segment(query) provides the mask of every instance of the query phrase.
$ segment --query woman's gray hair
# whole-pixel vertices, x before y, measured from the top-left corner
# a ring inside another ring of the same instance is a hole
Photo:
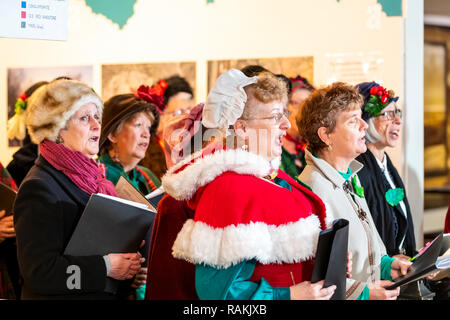
[[[383,139],[377,131],[374,124],[374,118],[370,118],[367,122],[368,124],[368,128],[366,132],[365,139],[366,137],[366,143],[375,143]]]

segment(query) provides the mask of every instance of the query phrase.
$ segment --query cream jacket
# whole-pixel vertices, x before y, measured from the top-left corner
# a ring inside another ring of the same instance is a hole
[[[354,300],[360,295],[367,284],[374,281],[380,280],[380,267],[381,257],[386,255],[386,249],[378,233],[373,221],[365,199],[360,197],[354,193],[351,184],[346,184],[344,178],[329,163],[322,159],[313,156],[310,152],[306,151],[306,159],[307,165],[298,178],[309,186],[322,199],[326,206],[327,222],[328,226],[331,226],[332,220],[340,218],[349,220],[349,236],[348,249],[353,254],[352,265],[352,279],[347,279],[347,285],[346,298],[350,300]],[[351,175],[349,182],[364,165],[355,160],[350,163]]]

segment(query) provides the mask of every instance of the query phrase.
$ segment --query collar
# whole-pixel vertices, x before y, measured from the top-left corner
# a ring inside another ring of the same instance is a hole
[[[339,172],[326,161],[317,157],[313,156],[307,149],[306,152],[306,160],[309,165],[313,165],[319,169],[327,179],[333,183],[337,187],[342,188],[344,184],[347,180],[344,179]],[[350,180],[364,167],[360,162],[356,160],[352,160],[348,168],[351,170],[351,174],[348,179]]]
[[[116,169],[121,173],[125,174],[130,180],[134,180],[137,176],[136,172],[136,168],[134,168],[128,173],[126,173],[122,165],[112,159],[108,152],[105,152],[97,159],[101,162],[106,166],[111,168],[112,167]]]
[[[376,161],[378,165],[382,171],[383,172],[385,172],[387,169],[387,158],[386,154],[384,154],[384,158],[383,161],[381,161],[374,155]]]
[[[199,188],[206,185],[222,174],[231,171],[240,174],[246,174],[261,178],[271,174],[274,168],[278,168],[280,161],[274,161],[270,162],[266,159],[258,155],[239,149],[229,149],[225,150],[221,149],[210,153],[203,151],[194,154],[193,159],[186,159],[169,169],[167,173],[162,178],[162,184],[165,191],[177,200],[189,200]],[[277,163],[278,167],[274,167]]]

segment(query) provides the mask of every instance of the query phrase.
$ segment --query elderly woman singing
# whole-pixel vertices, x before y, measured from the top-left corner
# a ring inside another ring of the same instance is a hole
[[[335,286],[323,288],[323,281],[311,284],[313,260],[318,235],[325,227],[325,207],[321,200],[309,190],[278,169],[282,150],[282,139],[290,125],[287,110],[287,90],[284,81],[269,72],[264,72],[250,78],[237,69],[231,69],[220,76],[209,95],[202,114],[202,124],[208,128],[219,129],[226,138],[216,138],[204,149],[195,156],[173,166],[162,179],[163,186],[167,193],[178,200],[186,200],[189,207],[195,211],[193,218],[187,220],[178,234],[172,249],[174,257],[195,263],[195,283],[199,299],[329,299],[335,291]]]
[[[22,183],[13,208],[19,265],[24,280],[22,294],[23,299],[114,299],[115,295],[105,291],[107,277],[119,280],[131,279],[140,268],[142,258],[139,253],[111,253],[106,255],[78,256],[65,255],[64,251],[92,193],[101,193],[116,196],[114,185],[103,177],[93,157],[98,153],[103,103],[89,86],[76,80],[56,80],[41,88],[33,101],[29,101],[27,116],[27,127],[32,140],[39,145],[40,154],[32,168]],[[79,266],[81,276],[79,289],[67,286],[69,266]]]

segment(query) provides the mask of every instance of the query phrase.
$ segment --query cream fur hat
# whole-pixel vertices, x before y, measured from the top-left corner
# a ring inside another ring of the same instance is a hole
[[[62,79],[53,81],[46,85],[38,89],[32,100],[28,102],[27,115],[26,123],[28,131],[33,142],[38,144],[45,139],[56,141],[60,130],[64,128],[67,122],[79,108],[89,103],[94,103],[97,107],[100,117],[103,109],[103,104],[99,96],[86,84],[76,80],[70,80]]]

